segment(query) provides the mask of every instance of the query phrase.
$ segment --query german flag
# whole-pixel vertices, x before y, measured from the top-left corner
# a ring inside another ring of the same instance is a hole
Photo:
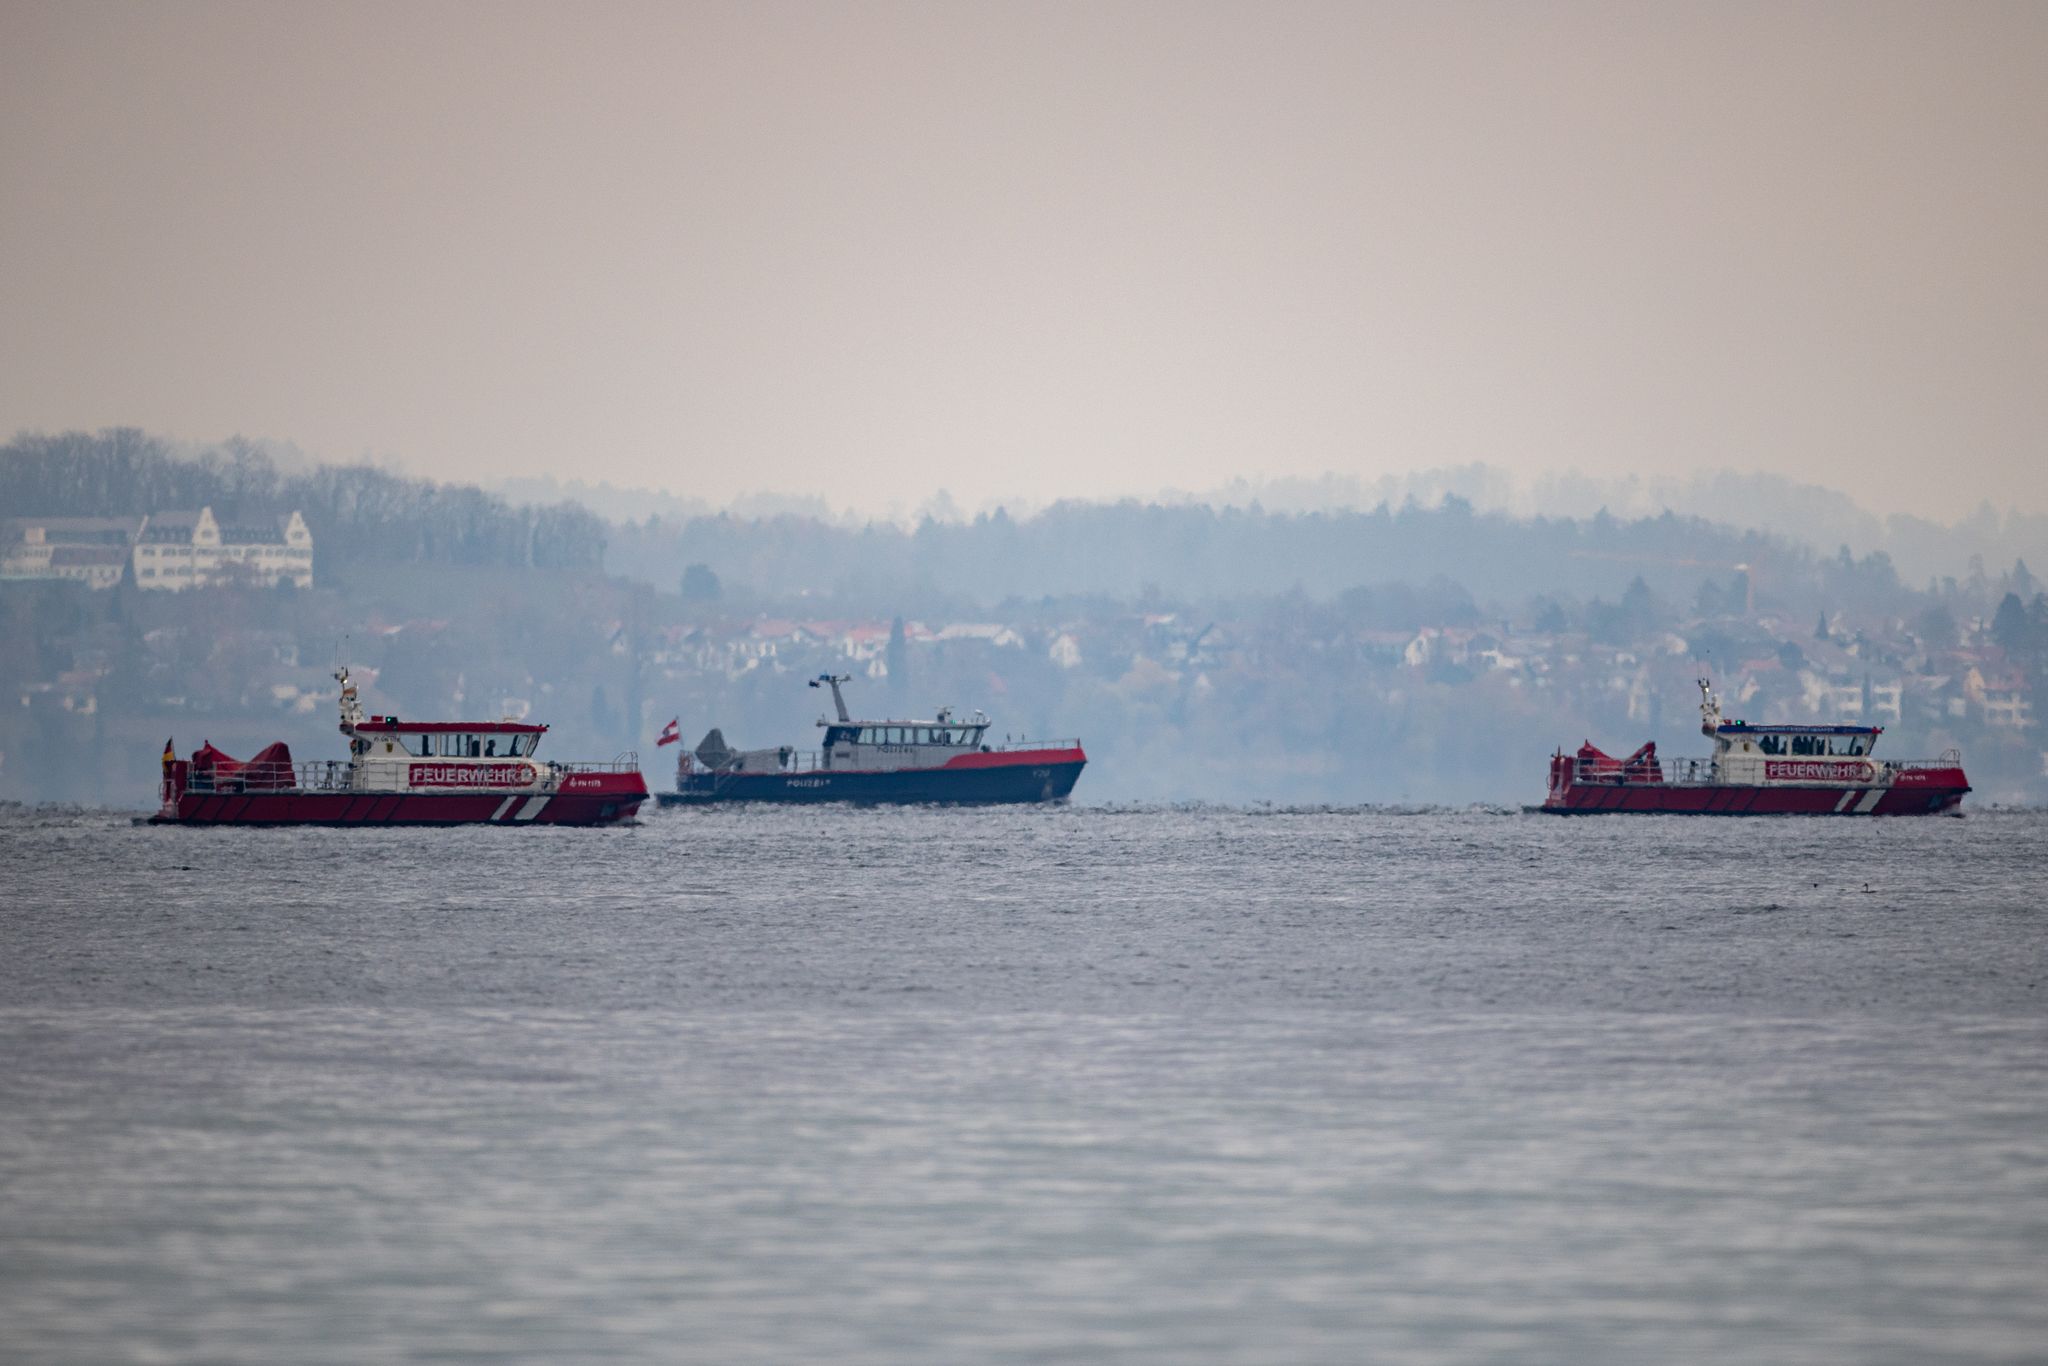
[[[162,763],[167,769],[175,760],[175,753],[172,738],[167,738],[165,749],[162,756]]]

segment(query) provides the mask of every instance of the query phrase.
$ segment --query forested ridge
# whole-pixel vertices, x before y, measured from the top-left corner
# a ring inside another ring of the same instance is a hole
[[[1580,594],[1614,591],[1637,573],[1690,594],[1705,571],[1725,575],[1739,564],[1810,568],[1812,554],[1774,537],[1669,515],[1632,521],[1610,518],[1525,518],[1479,513],[1454,496],[1433,507],[1288,513],[1194,505],[1060,503],[1025,519],[999,512],[968,521],[844,526],[796,516],[749,520],[721,514],[674,523],[620,525],[612,540],[611,568],[668,583],[690,562],[708,563],[729,580],[775,595],[862,594],[890,589],[990,605],[1012,599],[1095,594],[1124,599],[1150,591],[1204,598],[1303,592],[1324,597],[1362,584],[1450,578],[1482,598],[1519,597],[1537,589]]]
[[[19,436],[0,449],[0,508],[9,516],[134,516],[210,505],[223,526],[244,525],[299,510],[314,535],[316,579],[366,563],[404,563],[598,570],[603,564],[608,528],[601,518],[573,504],[518,507],[472,486],[409,478],[365,465],[324,465],[302,473],[284,473],[255,444],[236,439],[184,458],[162,441],[130,428],[98,432]]]

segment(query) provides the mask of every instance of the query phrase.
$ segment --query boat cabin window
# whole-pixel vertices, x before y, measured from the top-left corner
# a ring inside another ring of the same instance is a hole
[[[389,737],[408,753],[424,757],[463,758],[520,757],[530,755],[538,745],[538,735],[515,734],[486,737],[477,733],[427,732]]]
[[[984,727],[952,726],[937,726],[871,725],[864,727],[845,725],[827,725],[823,744],[828,749],[842,745],[863,744],[897,746],[937,745],[952,747],[977,745]]]
[[[1815,735],[1794,735],[1781,739],[1771,736],[1759,737],[1759,747],[1767,754],[1783,753],[1803,757],[1836,757],[1859,756],[1870,752],[1874,737],[1869,735]]]

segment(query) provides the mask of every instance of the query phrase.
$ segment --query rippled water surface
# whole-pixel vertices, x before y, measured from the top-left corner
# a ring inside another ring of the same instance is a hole
[[[2048,814],[1978,812],[1963,820],[1559,819],[1503,814],[1077,809],[657,812],[632,829],[160,831],[106,813],[0,810],[0,1358],[34,1362],[625,1361],[937,1363],[996,1361],[2042,1361],[2048,1345]]]

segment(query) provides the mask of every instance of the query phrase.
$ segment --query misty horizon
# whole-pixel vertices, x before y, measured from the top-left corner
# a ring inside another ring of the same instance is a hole
[[[179,459],[195,460],[236,446],[258,452],[282,473],[304,473],[320,467],[366,466],[400,476],[455,484],[470,483],[515,502],[578,501],[611,520],[640,520],[649,515],[805,515],[840,524],[965,521],[999,512],[1028,518],[1066,501],[1101,505],[1132,501],[1166,506],[1259,507],[1275,512],[1372,510],[1377,507],[1437,506],[1446,495],[1466,500],[1478,510],[1516,516],[1653,517],[1668,511],[1743,526],[1769,526],[1771,518],[1701,512],[1699,501],[1717,486],[1754,484],[1801,499],[1838,500],[1843,511],[1877,528],[1905,520],[1948,530],[2048,516],[2048,509],[1985,498],[1959,512],[1944,514],[1916,505],[1893,509],[1869,499],[1867,490],[1803,481],[1761,468],[1703,467],[1680,473],[1600,476],[1575,468],[1521,472],[1482,461],[1385,473],[1371,479],[1330,469],[1302,475],[1238,474],[1199,489],[1173,485],[1044,498],[997,493],[971,500],[949,486],[877,501],[837,503],[815,492],[762,486],[715,498],[675,481],[632,482],[554,473],[469,480],[440,476],[404,458],[341,460],[317,457],[289,439],[233,436],[217,441],[180,440],[147,433]],[[45,440],[59,434],[23,431],[15,441]],[[1826,541],[1824,526],[1808,536],[1786,529],[1796,539]],[[669,506],[645,503],[647,494],[671,501]]]

